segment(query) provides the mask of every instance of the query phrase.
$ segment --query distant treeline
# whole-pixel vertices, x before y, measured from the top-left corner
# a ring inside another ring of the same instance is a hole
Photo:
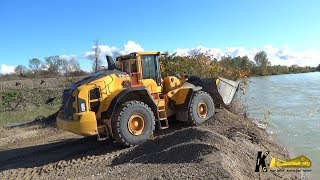
[[[305,66],[304,68],[297,65],[286,66],[276,65],[271,65],[266,52],[260,51],[255,55],[253,61],[246,56],[240,57],[223,56],[218,59],[213,57],[208,53],[203,53],[195,52],[188,56],[178,56],[175,54],[170,55],[166,52],[160,59],[162,75],[171,75],[185,73],[191,75],[195,75],[203,77],[215,77],[220,76],[231,79],[236,79],[253,76],[262,76],[295,73],[302,73],[320,71],[320,64],[316,67]],[[81,69],[78,60],[74,58],[66,59],[58,56],[45,57],[43,61],[37,58],[29,59],[28,68],[22,65],[15,66],[15,74],[5,75],[0,76],[1,79],[19,78],[23,77],[30,78],[52,77],[61,76],[81,76],[91,74]],[[101,59],[97,59],[101,56],[96,55],[92,59],[92,72],[97,71],[97,63],[101,64]]]
[[[320,64],[316,67],[304,66],[306,67],[301,67],[297,65],[286,66],[276,65],[271,65],[271,62],[268,60],[267,53],[263,51],[259,51],[255,56],[253,60],[249,59],[247,56],[241,57],[240,56],[236,57],[224,56],[218,59],[212,57],[207,53],[195,53],[188,56],[176,56],[175,54],[171,55],[167,54],[161,58],[161,62],[163,74],[170,74],[186,72],[188,74],[200,76],[205,77],[215,77],[220,76],[225,77],[231,79],[236,79],[253,76],[262,76],[283,74],[294,73],[305,73],[309,72],[320,71]]]
[[[0,78],[3,79],[27,78],[41,78],[46,77],[67,76],[77,76],[88,75],[89,73],[81,69],[78,60],[74,58],[67,59],[57,55],[53,56],[45,57],[43,61],[37,58],[33,58],[29,60],[28,65],[28,67],[21,65],[16,66],[14,70],[14,74],[9,74],[1,75]]]
[[[257,53],[252,62],[247,56],[241,57],[233,57],[235,58],[227,57],[223,57],[220,62],[223,66],[229,66],[235,69],[243,69],[248,70],[250,71],[249,75],[252,76],[258,76],[277,75],[281,74],[298,73],[304,73],[318,71],[320,70],[320,63],[318,67],[311,67],[309,66],[301,67],[297,65],[286,66],[280,65],[271,65],[271,63],[268,59],[266,52],[262,51]]]

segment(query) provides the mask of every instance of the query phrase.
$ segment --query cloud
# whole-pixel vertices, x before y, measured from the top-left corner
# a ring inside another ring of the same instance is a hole
[[[285,65],[290,66],[296,64],[300,66],[312,66],[314,67],[320,65],[320,51],[311,49],[303,51],[297,51],[293,50],[286,46],[279,48],[273,46],[269,44],[261,48],[230,47],[222,48],[211,48],[202,46],[198,46],[193,48],[178,48],[173,52],[177,55],[182,56],[186,56],[195,53],[206,53],[217,59],[221,58],[223,56],[230,56],[234,57],[239,56],[248,56],[252,60],[257,52],[262,51],[266,52],[270,61],[272,65]],[[106,55],[110,55],[114,57],[121,55],[139,51],[144,51],[141,45],[133,41],[129,41],[120,48],[112,46],[106,45],[99,45],[99,49],[101,50],[100,57],[103,61],[103,65],[107,64],[105,57]],[[87,59],[93,58],[95,46],[92,46],[90,51],[84,53],[80,56],[72,55],[69,56],[65,55],[62,55],[67,58],[70,57],[77,57]],[[90,61],[85,62],[81,62],[81,64],[87,63],[86,67],[90,67]]]
[[[10,65],[2,64],[0,70],[0,74],[9,74],[14,73],[14,70],[15,66]]]
[[[215,48],[209,48],[200,46],[193,48],[178,48],[174,51],[177,55],[186,56],[191,54],[195,52],[206,53],[217,59],[221,58],[223,56],[228,56],[235,57],[239,56],[243,57],[244,56],[248,56],[252,60],[257,52],[265,50],[272,65],[285,65],[290,66],[295,64],[301,66],[312,66],[314,67],[320,65],[320,51],[315,50],[295,51],[290,49],[286,46],[282,48],[277,48],[270,45],[265,45],[263,49],[253,48],[249,49],[242,47],[228,47],[223,49]]]
[[[265,48],[269,58],[272,63],[273,64],[288,65],[288,66],[296,64],[300,66],[312,66],[314,67],[319,65],[320,63],[320,51],[310,49],[308,50],[300,51],[296,51],[292,50],[288,47],[287,46],[282,48],[275,48],[270,45],[266,45]]]
[[[129,41],[125,44],[124,44],[123,48],[112,47],[107,45],[100,45],[98,46],[100,50],[100,58],[102,61],[105,66],[107,63],[105,56],[108,55],[115,57],[121,55],[127,54],[133,52],[144,51],[144,49],[138,44],[133,41]],[[86,59],[92,59],[94,56],[94,50],[96,47],[97,46],[92,46],[91,49],[91,51],[86,52],[82,54],[82,57]]]
[[[135,52],[144,51],[144,49],[138,44],[133,41],[129,41],[124,45],[124,49],[122,51],[121,49],[121,54],[129,54],[127,53]]]

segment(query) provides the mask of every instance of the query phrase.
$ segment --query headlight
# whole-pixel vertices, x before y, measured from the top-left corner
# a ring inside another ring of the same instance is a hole
[[[78,98],[78,111],[79,113],[87,111],[86,110],[86,104],[85,100],[84,100],[80,98]]]

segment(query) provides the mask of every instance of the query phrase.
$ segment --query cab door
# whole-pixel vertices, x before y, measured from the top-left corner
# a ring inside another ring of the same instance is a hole
[[[138,61],[137,59],[129,59],[122,62],[122,72],[125,72],[129,75],[130,79],[131,87],[138,87],[143,85],[141,81],[142,77],[141,72]]]
[[[149,90],[152,93],[158,93],[162,91],[161,82],[160,66],[159,62],[158,55],[153,54],[151,55],[142,55],[140,56],[141,62],[142,71],[143,83]]]
[[[161,77],[160,70],[159,57],[156,55],[141,55],[142,71],[142,75],[143,79],[153,79],[159,87],[160,85],[161,87]]]

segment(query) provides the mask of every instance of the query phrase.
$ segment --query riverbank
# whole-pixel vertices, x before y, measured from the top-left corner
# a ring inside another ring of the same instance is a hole
[[[170,122],[170,129],[155,132],[155,139],[147,141],[138,146],[127,148],[122,148],[109,141],[97,142],[95,138],[86,138],[60,130],[56,129],[54,116],[21,126],[7,128],[1,127],[0,154],[0,179],[15,179],[19,178],[26,179],[32,178],[39,179],[144,179],[277,179],[281,178],[294,179],[299,179],[301,175],[295,172],[255,172],[255,164],[258,151],[270,151],[270,155],[266,159],[267,165],[272,155],[283,160],[289,158],[287,151],[272,140],[266,131],[247,119],[226,109],[217,109],[214,118],[209,120],[204,124],[196,127],[188,127],[179,122]]]

